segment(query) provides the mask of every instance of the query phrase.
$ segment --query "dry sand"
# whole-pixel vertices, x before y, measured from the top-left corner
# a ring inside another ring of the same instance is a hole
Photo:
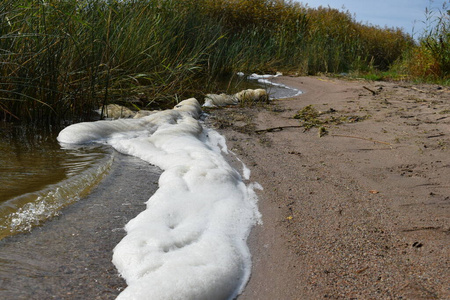
[[[301,89],[305,93],[297,97],[276,101],[264,107],[232,108],[210,111],[209,122],[217,127],[226,137],[229,148],[237,154],[252,171],[251,180],[260,183],[265,189],[259,193],[259,206],[264,224],[254,228],[249,239],[253,260],[253,273],[248,285],[239,300],[282,299],[450,299],[449,245],[450,163],[450,92],[448,87],[384,82],[351,81],[322,77],[281,77],[275,79],[289,86]],[[308,129],[294,127],[301,123],[292,117],[309,104],[323,113],[319,118],[347,121],[338,125],[334,121],[324,125],[327,135],[319,137],[319,128]],[[282,126],[277,130],[257,131]]]

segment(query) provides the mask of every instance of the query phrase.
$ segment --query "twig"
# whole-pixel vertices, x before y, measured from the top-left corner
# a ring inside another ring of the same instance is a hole
[[[416,227],[409,229],[404,229],[401,231],[405,232],[409,232],[425,230],[438,230],[442,228],[440,227],[430,226],[428,227]]]
[[[387,145],[391,145],[390,143],[379,141],[367,138],[352,136],[336,134],[334,134],[330,136],[340,137],[344,137],[358,139],[369,141],[376,143],[384,144]]]
[[[283,126],[270,128],[258,130],[255,131],[255,133],[268,132],[276,132],[281,131],[285,128],[302,128],[305,126],[299,125],[292,125],[290,126]],[[359,137],[345,135],[335,134],[334,134],[330,136],[341,137],[343,137],[359,139],[387,145],[391,146],[391,144],[386,142],[379,141],[367,138]]]
[[[377,93],[377,92],[373,90],[368,88],[369,87],[363,86],[363,88],[369,91],[374,95],[378,94]]]
[[[299,125],[292,125],[290,126],[283,126],[270,128],[258,130],[255,131],[255,133],[268,132],[276,132],[281,131],[285,128],[301,128],[305,126]]]
[[[426,91],[419,89],[415,87],[411,87],[411,89],[418,91],[422,93],[426,93]]]

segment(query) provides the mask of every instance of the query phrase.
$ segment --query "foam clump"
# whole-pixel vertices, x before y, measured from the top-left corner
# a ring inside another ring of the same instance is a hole
[[[284,75],[280,72],[276,72],[276,74],[275,75],[265,74],[262,75],[254,73],[248,76],[247,78],[250,79],[254,80],[257,79],[267,79],[274,78]]]
[[[130,118],[134,117],[136,113],[128,108],[117,104],[108,104],[110,105],[105,105],[100,107],[97,111],[100,115],[101,114],[103,110],[103,115],[107,118],[111,119]]]
[[[110,104],[108,105],[102,106],[97,110],[95,111],[99,114],[101,114],[103,109],[103,113],[106,119],[109,119],[116,120],[114,119],[132,118],[136,119],[148,116],[157,112],[159,111],[155,110],[151,111],[149,110],[145,110],[133,111],[128,108],[127,107],[116,104]]]
[[[148,116],[155,113],[160,112],[156,110],[152,111],[146,110],[140,110],[138,111],[137,111],[135,115],[134,114],[133,118],[136,119]]]
[[[206,107],[221,107],[231,105],[237,105],[238,103],[249,102],[262,102],[268,100],[268,95],[266,90],[262,89],[247,89],[237,93],[233,95],[228,95],[223,93],[221,94],[206,94],[205,99],[203,106]]]
[[[240,102],[244,102],[248,101],[253,102],[260,102],[267,101],[268,99],[268,95],[266,90],[262,89],[248,89],[242,91],[235,94],[235,96]]]
[[[125,228],[127,235],[114,249],[113,262],[128,284],[127,288],[119,295],[118,299],[233,299],[242,291],[250,276],[251,259],[246,240],[252,226],[258,222],[260,217],[257,207],[257,198],[254,190],[258,185],[245,184],[240,174],[228,164],[222,153],[227,153],[225,139],[216,131],[206,128],[197,120],[201,112],[197,99],[192,98],[181,102],[171,110],[162,111],[137,119],[124,119],[81,123],[66,127],[57,138],[62,143],[81,143],[101,142],[110,145],[120,152],[138,157],[149,163],[157,165],[163,170],[159,180],[159,188],[146,203],[146,209],[128,223]]]
[[[205,100],[203,106],[206,107],[218,107],[223,106],[234,105],[238,104],[238,99],[233,95],[228,95],[224,93],[220,94],[208,94],[205,96]]]
[[[189,98],[189,99],[181,101],[181,102],[177,104],[174,108],[174,110],[179,111],[181,111],[189,113],[193,118],[198,119],[202,111],[200,106],[198,102],[195,98]]]

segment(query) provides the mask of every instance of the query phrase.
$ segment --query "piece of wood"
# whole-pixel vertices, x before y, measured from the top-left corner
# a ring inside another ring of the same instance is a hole
[[[365,86],[363,86],[363,88],[369,91],[374,95],[378,94],[377,93],[377,92]]]
[[[292,125],[290,126],[283,126],[270,128],[258,130],[255,131],[255,133],[270,132],[276,132],[281,131],[286,128],[301,128],[305,126],[299,125]]]
[[[368,138],[354,136],[344,135],[337,134],[334,134],[330,136],[341,137],[342,137],[358,139],[369,141],[376,143],[384,144],[387,145],[391,145],[390,143],[379,141]]]

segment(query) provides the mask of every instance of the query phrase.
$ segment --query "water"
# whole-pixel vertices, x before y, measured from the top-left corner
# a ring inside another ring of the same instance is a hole
[[[17,234],[0,240],[0,299],[92,299],[113,300],[126,286],[124,279],[118,276],[117,270],[111,262],[112,250],[125,235],[123,228],[127,222],[145,209],[145,202],[156,191],[160,171],[157,167],[142,163],[141,159],[115,153],[114,161],[108,174],[96,188],[81,200],[66,207],[58,217],[33,230],[31,234]]]
[[[96,185],[107,172],[112,162],[112,150],[102,145],[87,145],[82,147],[62,148],[55,139],[59,129],[40,129],[23,126],[14,126],[2,124],[0,128],[0,238],[19,232],[29,231],[33,226],[39,225],[48,218],[58,215],[60,209],[76,201],[81,197],[87,194],[92,187]]]

